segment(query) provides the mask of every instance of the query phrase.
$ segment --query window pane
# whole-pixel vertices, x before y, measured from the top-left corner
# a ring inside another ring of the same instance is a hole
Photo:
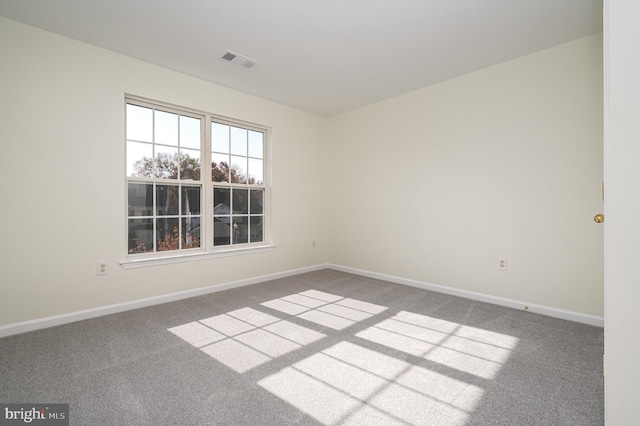
[[[218,218],[214,218],[214,246],[226,245],[230,245],[230,234],[231,236],[230,227],[230,217],[220,217]]]
[[[200,217],[190,217],[182,219],[181,223],[182,231],[182,248],[195,248],[200,247]]]
[[[253,215],[258,214],[263,214],[264,190],[260,189],[256,190],[251,189],[250,194],[250,209],[249,213]]]
[[[179,211],[178,207],[179,203],[179,187],[176,185],[157,185],[156,190],[156,211],[158,216],[177,215]]]
[[[185,179],[200,180],[200,172],[201,166],[200,155],[200,151],[198,150],[181,149],[180,164],[180,179]]]
[[[247,130],[235,127],[231,127],[231,154],[238,155],[247,156]]]
[[[155,129],[155,142],[157,143],[178,146],[178,116],[179,115],[155,110],[155,119],[154,123]]]
[[[179,237],[178,218],[161,218],[156,220],[156,237],[157,251],[162,251],[177,250],[180,248],[179,244],[180,242]]]
[[[234,214],[248,214],[248,197],[249,193],[248,190],[240,189],[233,189],[232,193],[233,195],[233,201],[232,210]]]
[[[182,214],[187,216],[196,215],[200,215],[201,188],[193,186],[182,186]]]
[[[128,183],[128,216],[153,216],[153,184],[133,183]]]
[[[133,140],[151,142],[153,141],[153,109],[127,104],[126,113],[127,127],[126,131],[128,140]]]
[[[231,205],[230,194],[231,192],[229,188],[214,188],[214,215],[229,215],[231,212]]]
[[[246,183],[247,179],[246,173],[247,169],[247,157],[231,156],[231,171],[230,169],[231,176],[231,183]]]
[[[230,230],[231,219],[230,215],[231,211],[230,207],[231,203],[231,190],[228,188],[214,188],[214,245],[229,245],[231,233]]]
[[[212,156],[212,182],[229,182],[229,156],[226,154],[217,154],[213,153]]]
[[[128,222],[128,253],[132,254],[139,253],[153,252],[153,224],[152,219],[130,219]]]
[[[248,216],[233,216],[232,234],[233,236],[233,244],[237,244],[248,243]]]
[[[249,147],[248,156],[263,159],[263,133],[252,131],[248,131],[248,149]]]
[[[251,216],[250,219],[250,242],[262,242],[264,238],[263,235],[263,216]]]
[[[133,142],[128,141],[127,144],[127,176],[140,177],[153,177],[153,144]]]
[[[155,177],[162,179],[178,179],[178,149],[176,148],[161,146],[156,146],[156,154],[155,158],[156,168]]]
[[[191,148],[199,150],[201,147],[201,129],[200,120],[192,117],[180,116],[180,146],[184,148]]]
[[[250,158],[248,160],[248,184],[263,184],[263,160]]]
[[[229,126],[217,123],[212,123],[211,132],[212,130],[212,151],[215,152],[225,153],[229,153]]]

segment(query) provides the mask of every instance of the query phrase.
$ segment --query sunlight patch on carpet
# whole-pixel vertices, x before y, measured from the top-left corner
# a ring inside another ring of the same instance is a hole
[[[484,393],[480,387],[406,362],[362,346],[347,342],[340,342],[259,381],[258,385],[322,423],[330,426],[358,424],[377,425],[402,424],[423,425],[426,419],[437,419],[449,425],[463,425],[471,412]]]
[[[391,318],[382,321],[356,334],[360,338],[470,374],[487,379],[494,378],[509,358],[518,341],[515,337],[471,327],[408,312],[402,311]]]
[[[326,337],[325,334],[249,307],[246,307],[167,329],[172,333],[238,373],[243,373]],[[262,303],[261,306],[308,321],[335,330],[343,330],[388,308],[377,305],[311,289],[303,292]]]

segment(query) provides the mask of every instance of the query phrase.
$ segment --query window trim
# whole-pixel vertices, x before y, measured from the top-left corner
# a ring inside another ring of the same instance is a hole
[[[240,247],[212,252],[200,252],[188,251],[184,253],[175,254],[168,256],[144,257],[132,259],[124,259],[119,262],[123,269],[134,269],[153,266],[164,265],[221,258],[241,255],[254,254],[274,251],[278,247],[273,244],[266,244],[261,246]]]
[[[271,127],[190,108],[125,93],[124,98],[124,184],[125,190],[124,199],[124,257],[119,263],[126,269],[203,260],[271,251],[276,248],[272,241],[271,218]],[[132,104],[198,118],[202,119],[201,131],[202,133],[200,154],[201,158],[201,180],[166,180],[167,184],[201,185],[201,222],[205,225],[201,236],[201,247],[158,252],[129,254],[128,249],[129,240],[128,229],[129,214],[128,195],[128,186],[131,181],[160,183],[163,181],[150,178],[128,176],[127,171],[127,142],[126,125],[128,104]],[[216,184],[225,186],[225,183],[212,181],[211,159],[211,126],[213,122],[225,124],[263,133],[263,183],[259,185],[247,184],[246,189],[259,188],[264,189],[264,205],[263,242],[234,244],[222,246],[215,246],[213,240],[214,220],[213,189]]]

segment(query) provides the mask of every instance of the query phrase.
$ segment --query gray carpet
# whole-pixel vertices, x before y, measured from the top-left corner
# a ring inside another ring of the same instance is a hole
[[[603,425],[603,329],[330,270],[323,270],[255,285],[0,339],[0,403],[69,403],[71,425],[515,425]]]

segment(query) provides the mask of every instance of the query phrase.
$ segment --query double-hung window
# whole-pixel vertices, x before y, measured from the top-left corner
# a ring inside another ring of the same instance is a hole
[[[234,251],[243,248],[260,248],[268,245],[267,208],[267,129],[201,112],[147,101],[139,98],[126,97],[126,170],[127,192],[127,259],[131,261]]]
[[[214,121],[211,125],[211,162],[212,168],[214,219],[213,242],[214,246],[224,246],[253,243],[260,243],[264,241],[265,196],[264,177],[264,133],[262,132]]]

